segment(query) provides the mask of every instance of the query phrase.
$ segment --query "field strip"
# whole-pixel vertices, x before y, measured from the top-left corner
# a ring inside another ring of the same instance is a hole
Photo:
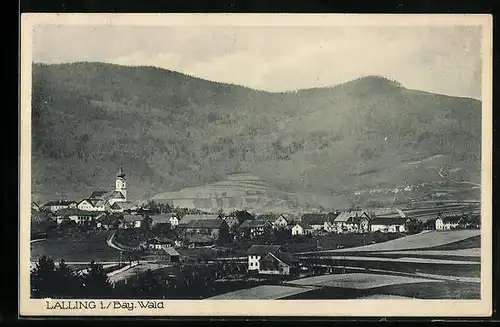
[[[203,300],[247,300],[251,299],[268,300],[274,300],[306,292],[315,289],[315,287],[298,287],[275,285],[263,285],[247,289],[239,290],[219,295],[205,299]]]
[[[393,254],[416,255],[421,255],[444,256],[451,256],[474,257],[481,257],[481,248],[472,248],[470,249],[444,250],[440,251],[434,250],[420,250],[422,251],[414,250],[392,251],[382,252],[376,253],[381,255],[388,254]]]
[[[423,278],[400,276],[363,273],[349,273],[347,274],[337,274],[316,276],[303,278],[287,282],[288,285],[312,286],[329,287],[349,288],[356,289],[368,289],[386,286],[403,284],[424,283],[439,283],[443,281]]]
[[[480,230],[457,230],[455,231],[431,231],[407,236],[381,243],[373,244],[357,247],[342,249],[316,251],[297,253],[300,254],[332,253],[361,252],[390,251],[425,249],[458,242],[466,239],[480,235]]]
[[[451,260],[438,259],[424,258],[414,258],[410,257],[396,258],[370,257],[362,256],[318,256],[313,258],[316,259],[350,260],[359,261],[367,261],[390,262],[413,263],[440,264],[459,265],[480,265],[480,262],[473,261]]]

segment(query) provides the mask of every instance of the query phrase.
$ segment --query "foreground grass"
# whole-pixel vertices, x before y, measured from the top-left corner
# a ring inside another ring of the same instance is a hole
[[[119,261],[119,252],[107,245],[106,241],[110,231],[90,231],[87,233],[82,233],[60,236],[42,241],[31,243],[31,261],[37,261],[40,256],[45,255],[57,262],[63,259],[67,261],[90,262],[91,260],[100,261]]]

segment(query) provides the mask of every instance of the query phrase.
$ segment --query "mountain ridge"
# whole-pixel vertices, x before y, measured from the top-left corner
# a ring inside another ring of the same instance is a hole
[[[120,163],[130,172],[130,195],[139,198],[222,180],[236,171],[248,172],[290,192],[307,192],[347,194],[354,189],[372,187],[385,178],[389,184],[398,184],[391,176],[377,176],[376,171],[391,171],[390,167],[406,160],[416,160],[438,154],[446,155],[446,164],[465,171],[463,178],[477,180],[480,158],[480,128],[481,106],[479,101],[406,89],[396,82],[385,79],[382,87],[369,78],[362,80],[364,87],[354,81],[327,88],[308,89],[286,93],[273,93],[225,83],[217,83],[160,68],[128,67],[111,64],[76,63],[55,65],[33,64],[33,193],[45,196],[83,196],[92,188],[113,187],[113,177]],[[410,183],[436,177],[424,169],[410,177],[403,175],[396,177]]]

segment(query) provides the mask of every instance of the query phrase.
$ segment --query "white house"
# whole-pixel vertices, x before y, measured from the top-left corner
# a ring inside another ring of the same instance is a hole
[[[436,230],[449,230],[458,228],[460,225],[460,217],[438,217],[436,220],[435,224],[436,226]]]
[[[342,233],[346,232],[350,233],[355,232],[369,232],[370,228],[371,215],[365,211],[346,211],[342,212],[334,219],[332,229],[336,228],[338,233]]]
[[[293,226],[292,229],[292,235],[305,235],[312,234],[313,230],[313,228],[305,223],[300,222]]]
[[[77,203],[74,201],[51,201],[42,206],[44,209],[49,210],[54,213],[62,209],[66,209],[70,208],[72,209],[76,208]]]
[[[374,232],[378,231],[383,232],[393,233],[398,232],[406,232],[406,218],[386,217],[375,217],[371,222],[371,231]]]
[[[247,250],[248,260],[248,271],[254,273],[259,271],[260,263],[260,259],[270,253],[278,253],[282,251],[281,245],[253,245]]]
[[[289,223],[289,221],[282,215],[280,215],[273,223],[273,227],[277,229],[282,229],[287,227]]]
[[[442,219],[438,217],[435,222],[435,229],[438,230],[444,230],[444,226],[443,219]]]

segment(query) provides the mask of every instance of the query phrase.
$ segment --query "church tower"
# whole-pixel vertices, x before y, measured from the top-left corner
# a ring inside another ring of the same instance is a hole
[[[124,201],[126,201],[127,197],[126,185],[125,174],[122,167],[121,166],[118,172],[115,186],[115,191],[121,192],[122,193],[124,197]]]

